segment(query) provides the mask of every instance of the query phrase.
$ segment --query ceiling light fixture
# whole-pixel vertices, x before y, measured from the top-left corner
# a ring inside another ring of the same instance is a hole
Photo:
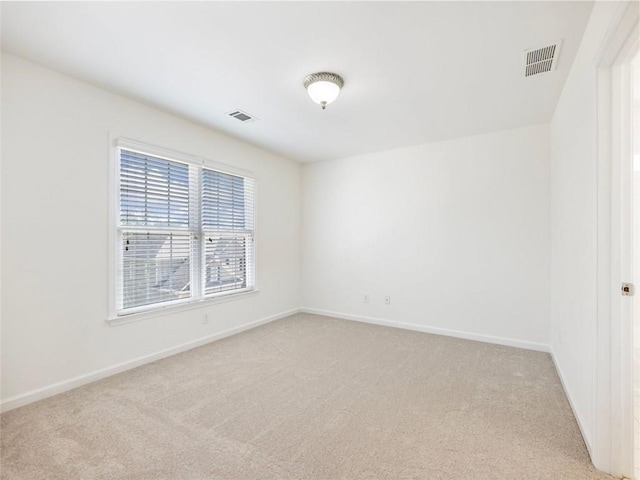
[[[344,84],[342,77],[334,73],[326,72],[319,72],[308,75],[304,81],[304,85],[311,99],[315,102],[321,105],[322,109],[326,109],[326,106],[331,103],[337,98],[340,91]]]

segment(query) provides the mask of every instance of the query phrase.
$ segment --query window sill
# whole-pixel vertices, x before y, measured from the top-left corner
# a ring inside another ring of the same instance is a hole
[[[105,321],[111,326],[117,326],[167,315],[171,315],[185,311],[193,310],[215,306],[215,305],[254,296],[260,292],[258,289],[251,290],[238,293],[203,299],[198,301],[187,303],[162,307],[148,311],[119,316],[111,316]]]

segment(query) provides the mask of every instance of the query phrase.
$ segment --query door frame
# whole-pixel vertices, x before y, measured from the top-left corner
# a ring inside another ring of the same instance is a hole
[[[632,119],[631,114],[632,61],[638,51],[638,21],[639,11],[637,2],[630,2],[621,9],[619,20],[606,40],[597,59],[598,115],[597,221],[598,225],[597,297],[596,392],[594,401],[595,437],[592,459],[596,467],[616,475],[625,475],[632,478],[634,470],[633,393],[633,338],[632,297],[622,297],[620,288],[623,281],[632,281],[631,242]]]

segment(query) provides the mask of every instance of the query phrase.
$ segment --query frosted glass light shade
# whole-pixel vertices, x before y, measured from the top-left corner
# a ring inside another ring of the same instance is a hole
[[[309,75],[305,78],[304,85],[311,99],[315,102],[321,105],[323,109],[337,98],[344,83],[343,79],[337,74],[326,72],[320,72]]]
[[[340,87],[334,83],[326,81],[319,81],[309,85],[307,90],[310,97],[313,101],[321,105],[327,105],[333,102],[338,96],[340,91]]]

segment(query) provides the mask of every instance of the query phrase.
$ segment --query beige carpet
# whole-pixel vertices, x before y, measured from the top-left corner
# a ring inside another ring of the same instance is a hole
[[[596,479],[611,478],[594,470],[548,354],[309,315],[300,314],[270,324],[1,415],[2,479],[186,479],[445,479],[449,480],[530,479]]]

